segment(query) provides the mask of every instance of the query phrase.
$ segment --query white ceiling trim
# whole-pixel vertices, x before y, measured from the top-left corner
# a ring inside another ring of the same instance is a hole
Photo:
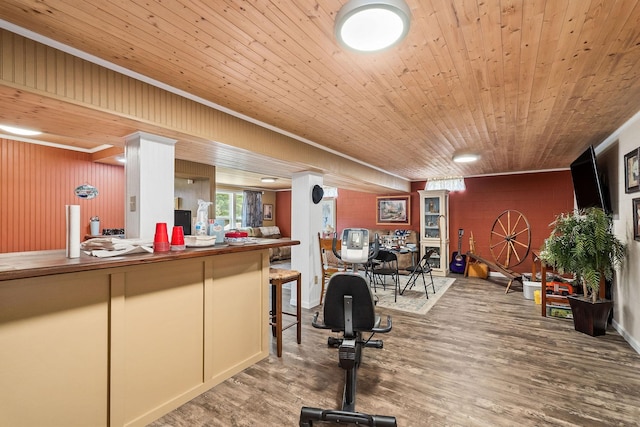
[[[55,143],[41,140],[36,140],[19,136],[0,133],[0,138],[40,145],[80,152],[88,153],[92,154],[114,146],[108,144],[104,144],[90,149],[86,148],[77,147],[64,144]]]

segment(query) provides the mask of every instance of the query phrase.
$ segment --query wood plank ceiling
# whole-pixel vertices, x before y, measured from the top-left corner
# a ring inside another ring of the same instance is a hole
[[[412,180],[451,175],[473,175],[564,168],[590,144],[597,145],[640,110],[640,3],[636,0],[406,0],[413,14],[409,36],[397,47],[382,53],[362,55],[342,50],[334,39],[334,17],[346,0],[165,1],[129,0],[94,2],[71,0],[3,0],[0,4],[0,19],[136,72],[391,173]],[[481,162],[459,165],[450,161],[454,153],[471,152],[482,154]],[[113,139],[114,135],[92,135],[89,145]]]

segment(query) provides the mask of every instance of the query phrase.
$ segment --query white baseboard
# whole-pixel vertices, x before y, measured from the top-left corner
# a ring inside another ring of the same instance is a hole
[[[639,355],[640,353],[640,343],[631,336],[628,333],[619,323],[617,323],[615,319],[613,319],[612,324],[612,325],[616,330],[630,345]]]

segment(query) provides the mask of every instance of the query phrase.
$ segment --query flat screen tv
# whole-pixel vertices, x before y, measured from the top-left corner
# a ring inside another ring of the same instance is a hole
[[[576,201],[578,209],[585,209],[591,207],[599,207],[603,209],[608,213],[611,212],[607,188],[606,190],[597,166],[595,152],[592,145],[581,154],[570,166]]]

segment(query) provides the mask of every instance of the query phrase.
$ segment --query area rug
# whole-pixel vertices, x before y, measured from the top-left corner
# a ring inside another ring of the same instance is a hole
[[[438,300],[455,281],[455,278],[441,277],[433,277],[435,288],[435,295],[429,280],[427,280],[428,286],[429,300],[425,296],[424,287],[420,278],[412,289],[407,289],[402,296],[398,294],[397,298],[397,302],[394,302],[394,295],[393,284],[389,281],[384,291],[381,285],[377,285],[377,291],[373,294],[378,297],[377,306],[422,315],[426,314],[435,304]],[[404,289],[403,288],[408,276],[400,276],[400,289]]]

